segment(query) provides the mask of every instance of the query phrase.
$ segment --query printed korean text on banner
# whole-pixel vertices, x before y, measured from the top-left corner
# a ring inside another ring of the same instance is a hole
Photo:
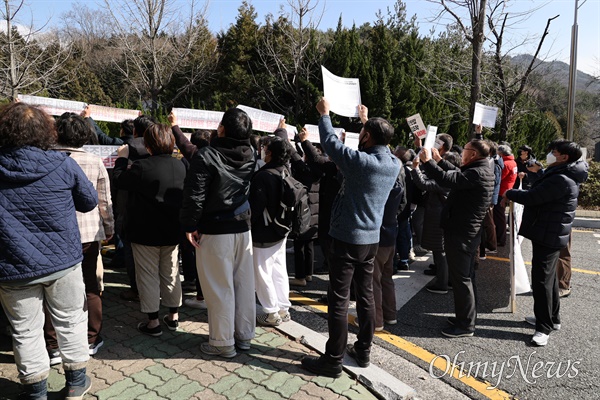
[[[241,109],[247,113],[250,117],[252,121],[252,125],[253,130],[261,131],[265,132],[272,133],[278,128],[280,121],[285,117],[282,115],[269,112],[246,106],[242,105],[238,105],[237,108]],[[290,135],[290,130],[288,130],[288,138]]]
[[[125,120],[132,119],[136,119],[139,115],[140,112],[137,110],[123,109],[94,105],[89,105],[90,110],[91,112],[90,116],[95,120],[99,121],[112,122],[117,122],[119,123]]]
[[[224,113],[216,111],[200,110],[180,108],[173,108],[172,111],[176,117],[179,128],[216,130],[222,119]]]
[[[319,127],[316,125],[307,124],[303,127],[306,128],[308,132],[308,136],[307,138],[310,142],[315,143],[320,143]],[[343,128],[333,128],[335,133],[337,137],[341,139],[341,135],[344,130]]]
[[[427,135],[427,131],[425,126],[419,113],[414,115],[407,118],[405,118],[411,130],[412,134],[419,138],[423,139]]]
[[[434,148],[437,131],[437,127],[435,126],[431,126],[431,125],[427,127],[427,132],[424,144],[423,143],[423,148],[429,149]]]
[[[358,78],[345,78],[336,76],[322,66],[324,96],[329,102],[331,111],[339,115],[349,117],[358,117],[358,107],[361,103],[360,86]]]
[[[87,104],[83,102],[56,99],[44,97],[25,95],[18,95],[19,100],[26,103],[39,106],[50,115],[59,116],[66,112],[70,112],[79,114],[83,111]]]
[[[473,119],[473,124],[491,128],[495,127],[498,110],[498,107],[486,106],[476,102],[475,107]]]
[[[116,160],[118,158],[117,151],[120,146],[91,145],[84,145],[83,149],[89,153],[94,154],[102,158],[104,165],[107,169],[113,168]]]

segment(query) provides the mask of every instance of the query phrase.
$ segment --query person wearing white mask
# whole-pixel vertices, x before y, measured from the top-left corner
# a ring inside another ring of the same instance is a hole
[[[579,161],[583,153],[578,144],[562,139],[552,141],[548,147],[549,152],[546,157],[547,168],[541,172],[539,166],[534,165],[528,169],[532,172],[540,172],[529,190],[510,190],[506,192],[506,198],[524,205],[523,219],[518,234],[532,240],[532,286],[534,302],[534,317],[526,317],[525,320],[536,327],[530,344],[537,346],[546,346],[550,332],[561,328],[560,313],[559,288],[556,268],[560,250],[567,246],[575,213],[580,184],[587,180],[588,168],[586,161]]]

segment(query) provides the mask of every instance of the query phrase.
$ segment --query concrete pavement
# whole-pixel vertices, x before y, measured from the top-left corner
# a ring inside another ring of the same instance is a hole
[[[86,398],[127,400],[132,399],[269,399],[372,399],[376,398],[367,388],[359,383],[347,371],[338,379],[314,376],[301,368],[300,361],[307,354],[317,354],[308,347],[272,328],[257,328],[251,350],[239,353],[234,359],[206,356],[199,351],[200,343],[208,340],[208,328],[206,311],[182,307],[180,311],[180,329],[174,333],[164,328],[161,337],[151,337],[139,333],[136,328],[137,322],[145,320],[145,315],[139,311],[139,303],[122,301],[119,297],[119,292],[125,289],[126,274],[121,270],[105,270],[105,277],[103,338],[104,344],[88,364],[88,372],[93,380],[93,386]],[[8,338],[1,336],[2,348],[0,352],[0,399],[15,399],[20,391],[12,351],[7,350]],[[51,368],[49,381],[50,399],[59,399],[58,392],[64,387],[64,378],[61,365]]]

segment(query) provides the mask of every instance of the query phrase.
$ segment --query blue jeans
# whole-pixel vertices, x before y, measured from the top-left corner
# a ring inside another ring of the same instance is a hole
[[[26,384],[31,384],[39,382],[47,378],[49,371],[49,359],[43,334],[44,316],[43,306],[46,302],[48,312],[56,331],[58,343],[65,370],[78,370],[86,367],[89,356],[87,332],[87,311],[83,311],[86,296],[82,270],[79,263],[76,268],[61,278],[46,282],[21,286],[9,285],[0,285],[0,299],[12,327],[13,337],[13,349],[21,383]]]

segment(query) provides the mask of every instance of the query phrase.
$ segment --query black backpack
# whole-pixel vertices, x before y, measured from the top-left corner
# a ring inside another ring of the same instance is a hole
[[[300,182],[290,175],[290,173],[284,168],[281,173],[273,169],[266,169],[270,174],[279,176],[281,179],[281,200],[276,209],[274,215],[267,214],[267,218],[269,223],[275,230],[279,234],[283,237],[287,235],[291,238],[295,238],[307,232],[310,228],[311,216],[308,193],[306,187]]]

